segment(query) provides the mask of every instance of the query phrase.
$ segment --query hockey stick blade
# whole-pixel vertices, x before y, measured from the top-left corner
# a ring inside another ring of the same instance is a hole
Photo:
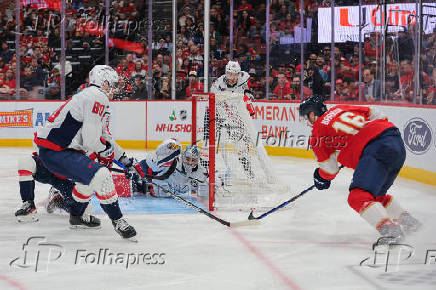
[[[313,190],[313,189],[317,186],[313,185],[308,188],[304,190],[299,194],[284,202],[276,207],[275,207],[268,211],[257,217],[256,218],[253,214],[253,209],[250,213],[248,217],[248,220],[257,220],[261,219],[278,210],[279,209],[284,207],[289,204],[293,202],[297,199],[302,196],[309,191]],[[344,166],[345,165],[341,165],[339,168],[340,171]]]
[[[276,207],[273,208],[257,217],[256,218],[253,214],[253,211],[251,211],[249,217],[248,215],[248,220],[252,221],[253,220],[259,220],[265,217],[281,208],[282,208],[291,203],[309,191],[315,188],[315,185],[310,186],[310,187],[303,191],[299,194],[284,202]]]

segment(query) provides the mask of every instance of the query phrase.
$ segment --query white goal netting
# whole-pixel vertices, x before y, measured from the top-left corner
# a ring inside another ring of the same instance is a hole
[[[253,208],[260,208],[269,207],[277,203],[277,195],[288,189],[279,181],[275,173],[271,162],[261,141],[261,132],[257,132],[253,120],[249,115],[241,94],[224,93],[214,95],[202,94],[196,95],[193,101],[195,112],[193,118],[195,132],[192,140],[199,146],[202,157],[202,164],[209,169],[210,181],[215,184],[214,188],[210,188],[208,196],[211,208],[216,209],[243,210]]]

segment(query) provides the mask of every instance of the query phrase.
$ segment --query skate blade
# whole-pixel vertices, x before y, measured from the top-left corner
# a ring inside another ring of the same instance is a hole
[[[100,229],[101,227],[100,225],[95,227],[90,227],[83,225],[70,225],[70,229],[77,229],[81,230],[79,229],[89,230]]]
[[[134,243],[138,243],[138,241],[136,237],[132,237],[128,238],[124,238],[124,240],[127,240]]]
[[[21,223],[31,223],[39,221],[38,217],[33,213],[26,216],[16,216],[18,222]]]

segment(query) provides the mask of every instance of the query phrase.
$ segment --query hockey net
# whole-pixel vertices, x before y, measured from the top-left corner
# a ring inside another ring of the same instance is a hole
[[[280,192],[287,189],[280,185],[264,146],[244,103],[242,94],[230,93],[222,93],[220,94],[194,94],[192,101],[192,143],[199,145],[201,156],[201,164],[207,168],[209,173],[208,201],[209,209],[232,210],[247,210],[253,208],[269,207],[275,203]]]

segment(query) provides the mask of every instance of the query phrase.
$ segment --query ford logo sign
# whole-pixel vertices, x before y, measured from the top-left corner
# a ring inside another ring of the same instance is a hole
[[[432,143],[432,131],[430,127],[424,119],[418,118],[413,118],[406,123],[404,130],[404,141],[407,148],[413,153],[418,155],[423,154],[428,151]]]

